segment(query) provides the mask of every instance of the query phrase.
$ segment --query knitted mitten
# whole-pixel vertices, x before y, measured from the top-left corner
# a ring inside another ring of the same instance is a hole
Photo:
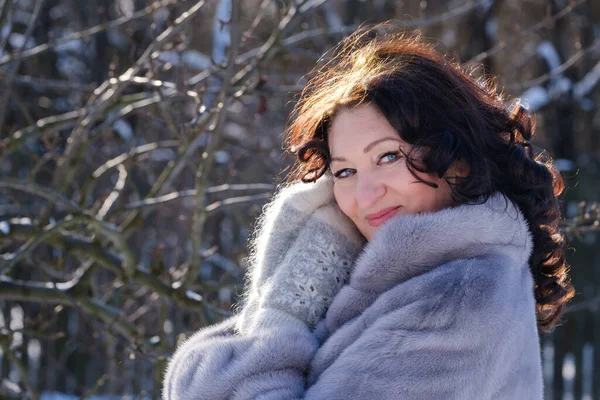
[[[315,183],[296,183],[282,188],[271,203],[267,205],[259,222],[259,226],[251,247],[250,266],[247,276],[247,291],[243,308],[237,323],[237,328],[240,332],[271,324],[274,320],[293,316],[312,328],[323,316],[334,296],[348,280],[354,260],[364,245],[364,239],[351,220],[342,213],[333,198],[333,182],[331,177],[323,176]]]

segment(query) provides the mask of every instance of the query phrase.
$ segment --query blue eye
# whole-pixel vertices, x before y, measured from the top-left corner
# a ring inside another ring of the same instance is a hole
[[[392,152],[388,152],[383,154],[379,157],[378,164],[389,164],[393,163],[397,161],[401,158],[401,153],[397,151]],[[344,168],[333,173],[333,177],[340,179],[346,178],[352,175],[356,171],[352,169]]]
[[[380,163],[382,161],[387,164],[387,163],[391,163],[398,160],[400,157],[400,153],[398,152],[386,152],[388,153],[384,153],[379,159]],[[387,159],[387,160],[384,159],[388,158]]]
[[[352,170],[345,168],[347,169],[343,169],[339,170],[332,175],[335,176],[333,177],[342,179],[349,176],[346,172],[350,172]]]

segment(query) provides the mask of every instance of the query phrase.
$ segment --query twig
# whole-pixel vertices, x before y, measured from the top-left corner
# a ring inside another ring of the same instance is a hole
[[[147,198],[143,200],[131,202],[123,206],[123,210],[130,210],[161,205],[163,205],[172,201],[189,197],[197,195],[195,188],[186,190],[175,192],[152,198]]]
[[[96,86],[92,84],[83,84],[72,82],[53,79],[41,78],[25,75],[17,75],[12,78],[15,84],[40,88],[54,90],[62,90],[69,91],[73,90],[85,92],[92,92]],[[0,69],[0,77],[4,80],[10,79],[4,71]]]
[[[105,373],[100,376],[92,387],[84,392],[82,397],[83,399],[88,398],[96,394],[102,387],[106,382],[110,380],[110,376]]]
[[[58,115],[43,118],[37,121],[35,125],[23,128],[18,130],[10,137],[0,141],[0,155],[6,156],[21,148],[25,142],[41,137],[46,132],[54,131],[71,128],[76,124],[78,118],[86,113],[85,107],[84,108]]]
[[[21,357],[11,348],[10,344],[12,341],[12,337],[6,337],[0,339],[0,347],[2,348],[3,354],[7,356],[17,368],[19,370],[21,381],[29,393],[30,397],[34,400],[39,400],[39,395],[31,383],[28,378],[28,373],[27,369],[23,363]]]
[[[231,198],[220,201],[215,202],[209,205],[205,208],[207,214],[209,214],[221,208],[245,203],[258,201],[267,200],[271,197],[272,193],[266,192],[268,193],[263,193],[254,195],[242,196]]]
[[[433,17],[420,19],[399,21],[394,21],[392,25],[402,28],[422,28],[447,22],[470,12],[476,8],[487,2],[487,0],[482,0],[478,1],[467,1],[463,4],[448,11]],[[286,48],[317,37],[322,36],[337,35],[346,34],[357,29],[360,25],[347,25],[334,28],[321,28],[303,31],[297,34],[291,36],[281,41],[282,48]],[[257,49],[244,54],[235,61],[242,62],[256,55]]]
[[[4,27],[11,28],[12,23],[11,19],[12,15],[12,6],[13,0],[2,0],[0,11],[0,26]],[[0,34],[0,52],[1,54],[4,50],[7,42],[11,32],[9,31],[3,39],[1,36]]]
[[[56,304],[68,304],[69,298],[72,294],[77,293],[77,286],[87,283],[92,272],[89,262],[87,266],[78,268],[78,272],[74,278],[65,282],[37,282],[17,280],[4,275],[0,276],[0,295],[4,298],[9,298],[15,300],[26,300],[30,295],[29,301],[37,301]]]
[[[109,170],[122,164],[133,157],[164,148],[171,148],[176,147],[180,144],[179,140],[169,140],[167,141],[155,142],[132,148],[131,150],[116,157],[106,162],[92,173],[92,178],[97,179]]]
[[[600,203],[595,202],[586,204],[586,202],[581,202],[578,207],[578,213],[575,217],[565,220],[561,220],[559,226],[561,231],[567,234],[577,234],[583,232],[596,231],[600,231]]]
[[[586,48],[578,51],[571,57],[558,67],[536,78],[523,82],[509,85],[505,85],[505,89],[519,91],[521,91],[530,87],[540,85],[553,78],[559,75],[575,64],[588,53],[600,49],[600,40],[597,40]]]
[[[565,314],[577,312],[583,310],[593,310],[591,311],[597,310],[600,305],[600,294],[588,300],[581,301],[568,305],[565,310]]]
[[[148,46],[132,67],[131,67],[123,74],[124,80],[115,85],[110,85],[107,80],[89,100],[86,107],[89,111],[78,123],[71,135],[63,157],[59,160],[53,181],[52,186],[62,192],[68,187],[74,175],[74,166],[70,165],[71,161],[81,150],[82,143],[86,138],[91,126],[106,110],[112,103],[114,99],[119,97],[128,84],[127,81],[139,72],[140,68],[147,62],[154,51],[162,46],[175,35],[180,32],[184,24],[201,10],[205,3],[205,0],[200,0],[188,10],[180,15],[174,22],[174,24],[170,26],[163,32]],[[158,96],[152,96],[158,98]]]
[[[77,288],[78,281],[71,282],[62,285],[50,283],[26,282],[12,279],[5,276],[0,276],[0,297],[6,300],[27,301],[37,301],[41,303],[54,304],[60,304],[73,307],[81,307],[89,314],[102,321],[110,327],[114,326],[118,332],[133,344],[147,350],[151,348],[139,335],[135,326],[124,319],[121,315],[120,310],[101,303],[93,299],[88,298],[86,294],[70,295],[73,290]]]
[[[192,218],[192,242],[190,259],[189,278],[186,282],[192,284],[196,279],[201,261],[200,247],[203,239],[203,234],[207,213],[205,206],[205,191],[207,187],[207,179],[213,164],[216,147],[221,135],[225,121],[229,104],[232,98],[227,94],[232,84],[232,78],[235,73],[235,58],[236,60],[240,40],[239,25],[240,11],[240,0],[231,0],[231,20],[228,25],[230,30],[230,43],[227,64],[222,85],[222,92],[218,97],[217,102],[219,109],[213,125],[209,127],[210,136],[205,150],[202,156],[203,159],[196,172],[195,179],[195,186],[196,192],[194,197],[195,203],[195,209]]]
[[[175,159],[170,161],[153,184],[146,198],[151,198],[159,193],[169,187],[171,183],[182,170],[188,159],[192,157],[198,147],[200,146],[203,136],[199,134],[192,138],[191,142],[184,142],[179,148]],[[126,217],[124,222],[120,225],[120,229],[126,237],[133,232],[129,229],[140,219],[140,214],[139,210],[134,209],[131,214]]]
[[[30,239],[22,245],[16,253],[8,256],[4,255],[6,262],[0,266],[0,275],[4,275],[9,271],[20,261],[30,253],[40,244],[47,240],[49,236],[55,235],[58,230],[68,227],[80,221],[69,216],[56,224],[50,224],[38,235]]]
[[[167,6],[176,3],[172,0],[162,0],[154,3],[136,12],[129,16],[124,16],[112,21],[107,22],[87,29],[82,31],[76,32],[40,45],[24,51],[20,54],[9,54],[0,58],[0,66],[13,61],[18,58],[22,60],[38,55],[74,40],[87,39],[94,35],[109,29],[118,27],[126,23],[145,17],[159,8]]]
[[[293,4],[290,8],[264,44],[239,56],[236,57],[236,64],[244,65],[244,68],[233,77],[231,85],[233,87],[237,86],[249,77],[250,73],[256,70],[256,66],[268,60],[275,54],[282,37],[289,33],[302,16],[309,11],[316,9],[326,1],[324,0],[313,1],[309,0],[302,0],[297,4]],[[193,87],[204,81],[218,70],[218,66],[213,67],[187,79],[186,84],[187,87]],[[246,62],[251,59],[253,62]]]
[[[53,236],[47,240],[54,245],[72,250],[90,258],[113,271],[125,282],[138,281],[160,295],[173,299],[178,304],[190,309],[202,309],[202,297],[175,285],[171,286],[148,272],[135,268],[130,278],[121,273],[125,268],[121,260],[113,255],[98,243],[60,234]],[[24,286],[37,288],[29,301],[34,300],[66,304],[67,299],[57,295],[56,290],[45,290],[55,286],[63,292],[76,290],[75,286],[82,277],[74,277],[71,281],[64,283],[38,283],[31,286]],[[6,278],[5,282],[16,282],[5,276],[0,276],[0,297],[7,293],[5,288],[5,292],[2,291],[2,278]],[[21,235],[29,235],[36,234],[36,230],[30,230],[30,233],[21,231]],[[26,292],[18,291],[11,294],[18,297],[18,292],[26,297]]]
[[[126,180],[128,175],[127,171],[123,164],[119,164],[117,167],[119,173],[117,181],[113,190],[106,199],[96,216],[97,219],[102,220],[107,214],[112,206],[118,198],[122,191],[125,185]]]
[[[536,24],[521,32],[517,38],[521,40],[526,37],[541,29],[552,25],[572,12],[577,7],[588,0],[571,0],[571,2],[555,15],[545,18]],[[507,40],[503,40],[490,49],[483,52],[475,56],[463,64],[468,65],[477,65],[488,58],[505,48],[508,44]],[[513,40],[517,40],[514,37]]]
[[[253,35],[254,31],[258,26],[264,17],[267,9],[272,0],[263,0],[256,15],[249,28],[243,34],[241,40],[241,45]]]
[[[573,90],[573,97],[577,100],[579,100],[590,93],[593,90],[600,80],[600,60],[581,80],[574,85]]]
[[[52,245],[63,249],[72,254],[90,258],[97,262],[104,267],[117,274],[120,278],[124,278],[122,262],[119,257],[113,254],[107,249],[103,248],[98,242],[90,238],[79,236],[67,235],[61,233],[58,235],[47,237],[47,242]],[[7,224],[8,235],[21,240],[28,240],[41,234],[43,230],[34,225],[29,221],[19,218],[14,218],[7,221],[1,221]]]
[[[37,0],[33,11],[24,34],[24,40],[20,48],[16,53],[17,57],[15,63],[10,71],[7,79],[3,79],[4,82],[3,95],[0,101],[0,127],[4,126],[4,122],[6,114],[8,102],[11,94],[11,88],[14,78],[18,72],[22,59],[19,55],[22,54],[33,32],[34,26],[35,26],[40,12],[46,0]]]
[[[87,108],[84,107],[77,110],[54,116],[43,118],[37,121],[34,125],[20,129],[14,133],[11,137],[0,141],[0,155],[8,155],[20,149],[25,142],[36,139],[49,132],[72,128],[77,124],[78,119],[86,114]],[[160,97],[146,93],[137,93],[132,95],[122,96],[119,102],[114,106],[114,110],[110,109],[112,117],[107,119],[98,129],[103,129],[118,120],[136,110],[154,105],[160,101]],[[171,95],[177,95],[177,93],[170,92]]]
[[[205,192],[210,194],[217,193],[227,191],[235,191],[258,190],[274,190],[276,185],[268,184],[256,183],[254,184],[224,184],[207,188]]]
[[[176,84],[166,81],[137,76],[127,76],[123,75],[116,78],[112,78],[108,80],[113,86],[120,82],[124,82],[146,86],[155,89],[162,89],[165,96],[184,95],[193,98],[198,104],[200,101],[198,93],[190,90],[180,91]]]
[[[123,206],[123,210],[128,210],[161,205],[187,197],[191,197],[196,195],[196,189],[189,189],[187,190],[173,192],[160,196],[152,198],[147,198],[143,200],[131,202]],[[249,184],[231,185],[227,184],[208,188],[207,187],[205,193],[209,194],[225,191],[269,190],[274,189],[274,186],[269,184]],[[268,196],[272,193],[266,193],[259,196]]]
[[[132,278],[149,287],[158,294],[171,299],[177,304],[191,309],[200,310],[203,306],[204,301],[201,295],[189,291],[181,287],[173,286],[167,284],[161,280],[149,273],[136,268],[136,271]]]
[[[122,272],[129,278],[135,273],[136,264],[134,255],[128,247],[117,228],[110,224],[96,219],[92,216],[85,214],[79,214],[75,215],[69,215],[62,220],[54,224],[50,224],[42,230],[37,237],[33,237],[23,244],[16,253],[3,257],[7,260],[0,268],[0,275],[4,274],[12,268],[37,246],[51,237],[57,235],[60,230],[79,223],[86,223],[97,232],[106,236],[113,244],[123,259],[123,268]]]
[[[12,179],[8,179],[0,180],[0,188],[7,188],[24,192],[43,198],[55,204],[59,204],[65,206],[66,209],[71,212],[82,212],[82,210],[76,203],[62,195],[48,188],[44,187],[32,182],[25,182]]]

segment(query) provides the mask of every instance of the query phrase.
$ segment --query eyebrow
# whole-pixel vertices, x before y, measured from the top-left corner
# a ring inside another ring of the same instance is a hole
[[[391,141],[396,141],[402,143],[400,139],[392,137],[384,137],[386,138],[381,138],[374,141],[369,144],[365,147],[363,151],[365,154],[372,150],[378,144],[383,142],[393,140]],[[347,160],[343,157],[332,157],[329,162],[336,161],[345,161]]]

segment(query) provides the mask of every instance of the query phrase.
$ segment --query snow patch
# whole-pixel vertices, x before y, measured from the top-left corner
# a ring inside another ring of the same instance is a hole
[[[599,61],[590,72],[585,75],[583,79],[574,85],[573,93],[576,99],[580,99],[591,92],[592,90],[597,84],[600,79],[600,63]]]
[[[215,153],[215,163],[220,164],[227,164],[230,160],[230,156],[228,152],[222,150]]]
[[[166,63],[169,63],[173,65],[178,67],[182,65],[180,54],[179,52],[171,51],[164,51],[159,53],[155,58]]]
[[[488,38],[492,40],[498,40],[498,24],[496,19],[495,18],[491,18],[486,21],[485,26],[485,31]]]
[[[187,290],[186,293],[186,297],[187,297],[192,300],[199,302],[203,301],[203,297],[201,295],[194,292],[190,290]]]
[[[35,47],[36,43],[32,37],[29,37],[26,44],[25,43],[25,35],[18,33],[12,33],[9,38],[8,42],[12,47],[14,49],[29,49]]]
[[[80,39],[73,39],[59,45],[55,47],[55,50],[60,53],[61,52],[68,52],[77,53],[82,51],[83,45],[83,41]]]
[[[182,53],[182,58],[183,62],[187,67],[198,70],[202,70],[210,68],[212,63],[209,57],[202,53],[198,51],[194,50],[188,50]]]
[[[0,31],[0,39],[3,40],[4,40],[10,35],[12,27],[12,24],[8,23],[6,23],[2,28]]]
[[[538,86],[533,86],[525,91],[521,96],[522,104],[528,108],[532,112],[536,111],[548,104],[550,100],[547,90],[545,88]]]
[[[556,159],[554,162],[555,166],[558,170],[562,172],[565,171],[572,171],[576,169],[576,165],[574,161],[568,159],[564,159],[560,158],[562,159]]]
[[[126,50],[129,46],[129,42],[126,35],[125,36],[122,32],[115,28],[107,30],[107,37],[110,44],[122,50]]]
[[[72,80],[75,78],[79,79],[85,76],[89,68],[81,61],[77,58],[72,56],[62,56],[58,57],[57,64],[57,68],[62,75]]]
[[[541,41],[537,47],[536,52],[538,55],[546,61],[549,70],[553,70],[557,68],[561,65],[560,58],[555,46],[549,41]]]
[[[232,0],[220,0],[216,10],[213,25],[213,58],[217,64],[221,64],[226,61],[226,55],[227,47],[231,44],[229,26],[226,22],[231,20],[231,16]]]
[[[122,120],[117,120],[112,126],[113,130],[119,134],[124,141],[129,142],[133,139],[134,133],[132,128],[130,124],[127,122],[121,119]]]
[[[122,15],[126,17],[131,17],[135,10],[134,2],[131,0],[118,0],[117,3],[117,8]]]

